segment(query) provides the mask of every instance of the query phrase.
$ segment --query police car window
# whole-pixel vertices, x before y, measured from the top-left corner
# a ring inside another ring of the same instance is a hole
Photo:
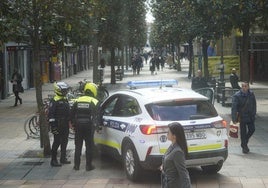
[[[183,120],[200,119],[212,117],[216,117],[217,113],[213,105],[207,101],[196,101],[180,102],[176,102],[172,101],[170,102],[151,104],[147,105],[146,108],[153,119],[159,121],[176,121]]]
[[[116,116],[124,117],[128,117],[137,115],[141,113],[141,111],[137,101],[133,98],[128,96],[121,96],[120,99],[116,105],[115,111],[116,115],[115,113]]]
[[[105,117],[106,116],[111,116],[114,112],[115,107],[118,100],[118,97],[113,97],[115,98],[112,98],[104,104],[103,109]]]

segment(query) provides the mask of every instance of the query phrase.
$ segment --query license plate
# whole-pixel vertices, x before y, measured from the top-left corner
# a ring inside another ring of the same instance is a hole
[[[206,137],[206,133],[204,132],[187,132],[186,131],[185,136],[187,140],[198,139],[205,139]]]

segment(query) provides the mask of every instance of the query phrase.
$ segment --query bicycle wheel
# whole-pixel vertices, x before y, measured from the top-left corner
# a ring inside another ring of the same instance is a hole
[[[28,126],[29,126],[30,134],[32,135],[31,137],[35,138],[39,138],[40,136],[40,127],[39,114],[35,114],[29,121]]]
[[[36,121],[38,114],[34,114],[32,115],[25,120],[24,126],[24,130],[27,136],[27,139],[32,138],[39,138],[40,135],[38,134],[40,133],[36,134],[36,130],[34,129],[36,129],[34,125]]]
[[[105,87],[102,86],[98,88],[97,99],[100,101],[102,101],[109,96],[109,93]]]

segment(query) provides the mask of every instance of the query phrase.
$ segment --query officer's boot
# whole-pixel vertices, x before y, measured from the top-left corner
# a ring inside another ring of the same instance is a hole
[[[90,171],[95,169],[95,166],[92,165],[92,153],[87,153],[86,158],[86,171]]]
[[[80,166],[80,161],[81,161],[80,157],[75,156],[74,159],[74,165],[73,169],[75,170],[79,170]]]
[[[58,162],[57,157],[57,153],[52,152],[52,154],[51,163],[50,163],[52,167],[58,167],[63,166]]]
[[[60,163],[63,164],[70,164],[71,162],[72,161],[68,161],[66,157],[66,154],[61,153]]]

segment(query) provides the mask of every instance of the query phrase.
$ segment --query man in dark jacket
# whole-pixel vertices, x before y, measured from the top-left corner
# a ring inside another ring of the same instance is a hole
[[[238,83],[239,78],[238,77],[236,73],[236,69],[234,68],[233,67],[229,80],[230,78],[230,82],[233,89],[241,89],[241,88]]]
[[[207,81],[206,80],[202,75],[202,71],[200,70],[197,71],[197,76],[192,79],[192,84],[191,86],[192,90],[201,89],[199,88],[204,88],[208,87]]]
[[[232,110],[231,108],[232,120],[235,124],[236,123],[240,120],[240,130],[241,142],[242,152],[244,153],[248,153],[249,151],[248,145],[248,141],[255,131],[255,125],[256,105],[256,99],[254,94],[249,88],[249,83],[247,82],[243,82],[242,85],[242,89],[236,93],[233,97],[232,102]]]

